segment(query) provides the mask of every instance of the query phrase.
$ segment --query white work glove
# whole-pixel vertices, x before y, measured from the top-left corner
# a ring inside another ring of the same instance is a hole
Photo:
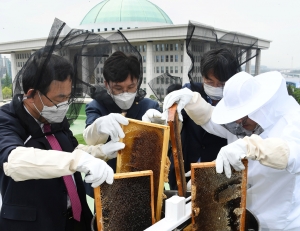
[[[191,179],[190,179],[187,184],[187,191],[191,191]],[[191,171],[187,171],[189,172],[185,173],[185,177],[190,177],[191,175]]]
[[[161,118],[162,117],[162,113],[155,109],[149,109],[149,111],[148,109],[144,115],[143,114],[142,121],[143,121],[159,124],[164,124],[162,125],[166,124],[166,120]]]
[[[95,188],[96,187],[100,185],[105,181],[107,182],[105,183],[112,184],[113,182],[114,176],[114,172],[112,168],[104,161],[100,159],[95,158],[89,154],[84,152],[79,160],[76,170],[77,171],[83,172],[86,174],[85,181],[87,183],[92,183],[92,185],[91,186]]]
[[[106,155],[108,159],[112,159],[117,157],[117,152],[120,150],[124,149],[125,145],[125,144],[121,142],[117,142],[109,141],[109,142],[101,146],[102,153]]]
[[[181,111],[191,100],[193,96],[193,92],[190,89],[186,88],[182,88],[184,89],[177,90],[170,93],[165,97],[163,105],[163,115],[161,119],[167,120],[168,118],[168,110],[175,102],[178,104],[177,109],[178,114],[180,122],[181,121],[183,121],[182,114],[181,116]]]
[[[105,144],[91,145],[87,145],[79,144],[76,148],[84,151],[87,152],[93,156],[97,158],[99,158],[105,161],[107,161],[109,160],[117,157],[117,152],[125,147],[125,144],[121,142],[117,142],[109,141],[109,142]]]
[[[116,113],[110,113],[109,115],[105,116],[103,116],[95,120],[94,123],[96,123],[97,128],[97,132],[100,134],[108,134],[111,138],[111,140],[115,142],[119,141],[119,138],[124,138],[125,136],[120,124],[124,125],[128,125],[128,119],[123,116],[123,115]]]
[[[226,146],[222,147],[218,154],[216,161],[216,172],[218,173],[222,173],[224,167],[225,174],[227,178],[231,178],[231,169],[230,164],[236,171],[240,171],[245,169],[245,167],[242,162],[241,160],[245,158],[247,154],[247,146],[246,142],[242,139],[238,139],[238,140]]]

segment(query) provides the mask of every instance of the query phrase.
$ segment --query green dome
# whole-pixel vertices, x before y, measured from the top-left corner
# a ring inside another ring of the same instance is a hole
[[[81,22],[80,25],[89,24],[105,23],[120,22],[152,22],[166,24],[173,24],[169,17],[164,11],[154,4],[146,0],[104,0],[91,9],[86,15]]]

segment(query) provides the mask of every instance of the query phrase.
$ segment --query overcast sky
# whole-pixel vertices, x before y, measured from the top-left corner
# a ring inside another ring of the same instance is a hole
[[[169,16],[174,24],[186,24],[191,20],[229,31],[236,31],[262,38],[272,41],[269,50],[262,51],[261,65],[265,65],[274,68],[300,68],[300,48],[299,44],[300,40],[300,0],[196,0],[149,0],[164,10]],[[43,37],[47,37],[53,21],[55,17],[65,22],[72,28],[76,28],[89,10],[102,0],[0,0],[0,43],[19,40]]]

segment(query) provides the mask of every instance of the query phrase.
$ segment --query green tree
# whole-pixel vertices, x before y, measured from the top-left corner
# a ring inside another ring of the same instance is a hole
[[[11,98],[12,94],[12,92],[11,88],[7,87],[4,87],[2,90],[2,94],[4,99]]]
[[[150,95],[149,98],[153,100],[157,101],[157,99],[154,95]]]
[[[3,79],[2,77],[1,83],[3,89],[5,87],[12,88],[12,78],[6,73],[5,77]]]
[[[298,88],[296,88],[290,85],[287,86],[288,94],[294,97],[296,101],[300,104],[300,89]]]

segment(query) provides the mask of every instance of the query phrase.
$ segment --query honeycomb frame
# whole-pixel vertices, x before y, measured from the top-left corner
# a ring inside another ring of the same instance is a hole
[[[191,174],[192,196],[192,223],[193,231],[203,230],[208,231],[244,231],[245,227],[246,205],[247,175],[248,160],[242,160],[246,170],[240,171],[236,171],[232,168],[232,175],[230,179],[227,178],[224,173],[220,174],[216,173],[214,162],[208,162],[191,164]]]
[[[117,231],[121,230],[128,231],[138,231],[146,229],[155,223],[154,210],[153,176],[153,172],[150,170],[146,171],[125,173],[120,173],[114,174],[114,182],[112,185],[104,184],[95,188],[94,191],[95,199],[96,221],[98,231]],[[129,187],[123,187],[129,184]],[[142,194],[142,199],[139,194]]]
[[[169,126],[146,122],[132,119],[129,119],[129,124],[125,126],[121,126],[126,136],[119,141],[125,143],[125,148],[118,152],[116,173],[120,173],[149,170],[153,170],[154,197],[155,217],[158,222],[161,217],[161,212],[164,193],[163,195],[165,177],[166,173],[165,168],[167,164],[167,156],[169,141],[170,130]]]

